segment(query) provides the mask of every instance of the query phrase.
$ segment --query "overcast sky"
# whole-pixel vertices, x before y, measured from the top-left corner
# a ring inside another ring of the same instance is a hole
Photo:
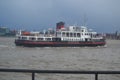
[[[76,25],[80,26],[85,24],[83,23],[86,22],[87,27],[99,32],[115,32],[116,30],[120,31],[120,0],[0,0],[0,26],[5,26],[13,29],[17,29],[36,30],[41,30],[45,28],[45,29],[50,27],[55,28],[57,22],[62,21],[66,22],[66,26],[71,25]]]

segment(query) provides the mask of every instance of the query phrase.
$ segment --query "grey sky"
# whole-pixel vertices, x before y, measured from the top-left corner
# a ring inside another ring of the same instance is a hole
[[[120,0],[0,0],[0,26],[5,26],[14,29],[21,29],[34,30],[38,30],[51,27],[54,28],[55,28],[56,22],[63,21],[67,24],[65,25],[83,25],[84,21],[84,15],[86,15],[86,23],[88,27],[93,29],[99,32],[114,32],[117,30],[119,30],[120,32],[120,8],[119,10],[120,4]]]

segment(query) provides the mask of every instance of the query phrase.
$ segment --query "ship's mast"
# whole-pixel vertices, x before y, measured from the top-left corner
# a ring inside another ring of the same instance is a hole
[[[84,14],[83,19],[83,26],[87,26],[87,19],[86,14]]]

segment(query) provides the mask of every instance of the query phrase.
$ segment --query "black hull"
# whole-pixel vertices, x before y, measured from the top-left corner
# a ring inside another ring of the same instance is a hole
[[[101,41],[97,42],[99,41],[94,42],[90,41],[91,42],[66,42],[68,41],[64,42],[66,41],[62,42],[63,41],[59,42],[55,42],[41,41],[34,41],[20,40],[15,40],[15,42],[16,46],[20,46],[31,47],[90,47],[103,46],[106,44],[105,41]]]

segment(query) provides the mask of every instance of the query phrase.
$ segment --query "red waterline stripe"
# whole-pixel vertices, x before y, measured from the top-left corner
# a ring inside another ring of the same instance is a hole
[[[30,42],[26,41],[22,43],[29,44],[105,44],[105,42],[34,42],[30,41],[32,42],[28,41]]]

